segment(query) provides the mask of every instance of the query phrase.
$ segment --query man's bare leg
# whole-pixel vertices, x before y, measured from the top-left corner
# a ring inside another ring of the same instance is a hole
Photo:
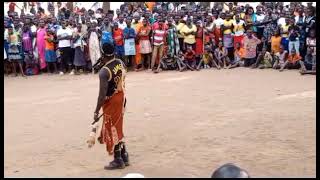
[[[281,72],[285,69],[283,68],[287,68],[286,67],[289,63],[289,61],[286,61],[282,66],[279,71]]]
[[[24,73],[22,65],[22,62],[18,62],[21,74],[23,77],[27,77],[26,76]]]
[[[226,68],[229,69],[231,65],[231,61],[230,61],[229,57],[227,57],[225,58],[228,65]]]
[[[241,65],[239,64],[241,63],[237,62],[232,65],[227,68],[229,69],[236,68],[237,67]]]
[[[188,68],[192,71],[194,71],[193,67],[190,66],[188,62],[185,63]]]
[[[54,71],[55,69],[54,73],[57,74],[58,73],[57,64],[56,62],[53,63],[54,67]],[[82,69],[85,71],[85,68]],[[85,66],[84,65],[84,67],[85,67]]]
[[[275,69],[277,69],[279,62],[279,60],[277,58],[274,63],[272,68]]]
[[[17,76],[16,66],[15,62],[11,62],[11,63],[13,70],[14,76]]]
[[[300,60],[298,61],[301,67],[300,69],[300,73],[301,71],[302,73],[307,71],[305,66],[303,62]]]
[[[201,66],[203,63],[203,59],[201,59],[196,69],[197,70],[199,71]]]
[[[179,71],[181,72],[183,68],[182,69],[182,65],[179,58],[178,57],[177,62]]]
[[[219,61],[218,59],[216,63],[216,59],[215,61],[212,55],[208,56],[210,57],[210,60],[215,67],[220,70],[221,68],[221,66],[219,65]]]
[[[187,66],[186,65],[179,57],[177,60],[179,68],[180,73],[181,72],[186,69]],[[183,67],[182,68],[182,66],[183,66]]]

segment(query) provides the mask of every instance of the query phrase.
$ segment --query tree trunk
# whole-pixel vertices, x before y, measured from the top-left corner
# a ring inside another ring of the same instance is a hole
[[[104,13],[105,13],[109,12],[107,11],[110,10],[110,2],[103,2],[103,4],[102,8]]]
[[[203,6],[205,8],[210,7],[210,2],[200,2],[200,6]]]
[[[67,2],[66,5],[67,9],[69,9],[72,13],[73,9],[73,2]]]

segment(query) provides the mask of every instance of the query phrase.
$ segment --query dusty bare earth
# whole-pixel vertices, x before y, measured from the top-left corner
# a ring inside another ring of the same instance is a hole
[[[96,144],[92,149],[88,149],[85,142],[89,134],[98,92],[98,75],[63,76],[47,75],[24,78],[6,77],[4,81],[5,142],[4,153],[5,177],[121,177],[128,173],[140,173],[148,177],[209,177],[214,169],[227,162],[232,162],[246,169],[254,177],[316,177],[316,89],[315,76],[301,76],[295,69],[281,73],[271,70],[255,70],[239,68],[231,70],[203,70],[199,72],[163,72],[157,75],[149,72],[127,73],[127,88],[128,106],[125,119],[125,134],[132,165],[122,170],[108,171],[102,169],[112,158],[106,155],[104,145]]]

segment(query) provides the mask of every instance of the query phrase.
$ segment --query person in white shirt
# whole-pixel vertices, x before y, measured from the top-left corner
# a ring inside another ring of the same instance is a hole
[[[122,14],[120,15],[119,16],[118,20],[117,24],[118,22],[118,27],[122,30],[124,30],[127,26],[126,21],[125,23],[124,18]]]
[[[59,49],[61,53],[61,66],[60,73],[62,76],[66,70],[66,68],[68,65],[70,72],[71,70],[70,74],[74,74],[72,67],[73,63],[72,54],[71,44],[72,34],[73,34],[71,29],[67,28],[66,27],[66,23],[67,22],[63,21],[61,23],[62,28],[57,31],[57,38],[59,42],[58,45]]]
[[[256,23],[262,23],[264,20],[265,16],[262,11],[261,7],[259,7],[261,6],[257,7],[256,18]],[[259,25],[261,26],[257,26],[257,34],[258,38],[261,38],[263,34],[264,26],[265,25]]]
[[[281,27],[286,24],[285,20],[286,18],[285,17],[285,13],[282,11],[280,14],[280,18],[279,18],[277,23],[279,27]]]

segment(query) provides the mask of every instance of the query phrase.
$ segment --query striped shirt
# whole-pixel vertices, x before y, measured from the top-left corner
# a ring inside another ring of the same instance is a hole
[[[156,29],[154,32],[154,45],[158,45],[157,46],[164,44],[164,40],[165,32],[164,30]]]

